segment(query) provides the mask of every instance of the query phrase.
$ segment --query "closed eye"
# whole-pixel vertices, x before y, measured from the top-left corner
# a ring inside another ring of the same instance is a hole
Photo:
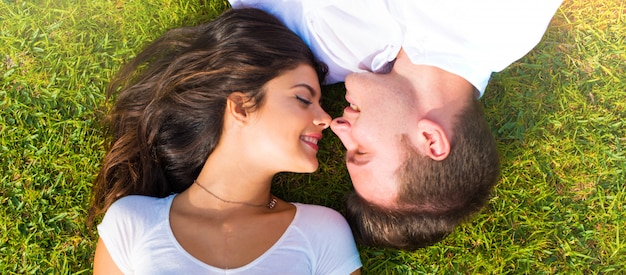
[[[312,103],[312,102],[304,98],[297,95],[296,94],[296,99],[302,103],[306,105],[311,105]]]
[[[367,154],[359,151],[355,151],[357,152],[348,152],[346,158],[347,163],[352,164],[359,166],[361,166],[365,165],[370,162],[370,158],[365,155]]]

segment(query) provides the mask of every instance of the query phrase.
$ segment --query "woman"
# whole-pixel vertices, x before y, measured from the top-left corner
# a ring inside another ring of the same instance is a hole
[[[270,194],[271,179],[278,172],[314,172],[317,168],[317,143],[330,122],[330,117],[320,106],[320,85],[326,73],[326,66],[317,62],[306,45],[274,17],[255,9],[227,10],[215,20],[203,25],[172,30],[151,44],[117,75],[107,94],[121,91],[108,120],[112,134],[111,146],[94,186],[94,202],[90,211],[90,220],[107,211],[98,229],[99,235],[94,261],[94,274],[138,273],[142,274],[359,274],[360,261],[350,230],[342,216],[326,207],[285,202]]]

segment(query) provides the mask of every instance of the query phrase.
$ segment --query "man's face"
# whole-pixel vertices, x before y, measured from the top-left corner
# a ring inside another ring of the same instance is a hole
[[[331,128],[335,134],[339,136],[347,151],[346,162],[356,192],[367,201],[382,206],[394,206],[398,193],[398,185],[395,174],[404,158],[401,143],[402,134],[406,134],[415,126],[418,119],[411,110],[414,105],[414,97],[407,83],[391,74],[353,73],[346,78],[346,99],[350,105],[344,109],[343,116],[332,120]]]

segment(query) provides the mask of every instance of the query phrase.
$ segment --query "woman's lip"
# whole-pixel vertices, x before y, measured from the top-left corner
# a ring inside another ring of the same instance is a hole
[[[316,144],[311,143],[306,141],[303,141],[305,144],[309,146],[316,151],[320,150],[319,149],[319,146]]]
[[[320,134],[310,134],[306,135],[301,135],[303,136],[299,139],[303,142],[309,146],[316,151],[320,150],[319,149],[319,147],[317,144],[322,137],[322,135]],[[312,138],[315,141],[311,141]]]
[[[304,136],[311,137],[317,139],[318,141],[321,140],[323,135],[318,133],[314,133],[310,134],[302,135]]]

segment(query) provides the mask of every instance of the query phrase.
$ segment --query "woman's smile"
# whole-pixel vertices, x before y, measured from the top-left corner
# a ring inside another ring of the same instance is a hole
[[[300,140],[301,140],[306,144],[312,148],[316,151],[318,151],[319,148],[317,144],[322,137],[322,135],[320,134],[313,134],[309,135],[304,135],[300,136]]]

